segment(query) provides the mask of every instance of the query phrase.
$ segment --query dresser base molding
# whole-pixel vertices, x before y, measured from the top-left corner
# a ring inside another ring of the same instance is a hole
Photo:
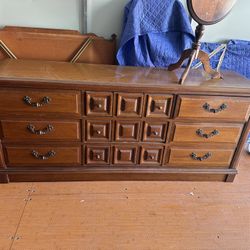
[[[1,174],[0,172],[0,183],[9,183],[9,178],[7,174]]]
[[[0,176],[4,176],[8,175],[8,181],[13,182],[45,181],[137,181],[141,180],[148,181],[207,181],[228,182],[232,182],[237,174],[237,170],[233,169],[215,169],[211,170],[207,169],[166,169],[168,168],[162,169],[114,169],[94,168],[57,168],[43,169],[15,168],[0,170]],[[6,179],[0,179],[2,183],[6,182]]]

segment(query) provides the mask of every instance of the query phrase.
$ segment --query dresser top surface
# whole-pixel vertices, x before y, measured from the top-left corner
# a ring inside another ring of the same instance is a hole
[[[131,88],[136,87],[153,88],[179,91],[184,90],[205,91],[239,93],[250,94],[250,81],[232,72],[223,72],[224,79],[220,80],[212,80],[205,76],[202,70],[192,70],[183,86],[178,84],[178,80],[182,72],[180,69],[175,72],[170,72],[164,69],[133,67],[127,67],[106,65],[76,64],[57,62],[22,60],[14,60],[8,59],[0,62],[0,86],[13,86],[17,87],[25,82],[29,87],[29,83],[44,84],[47,88],[49,83],[54,86],[81,88],[88,84],[100,86],[117,86],[117,85]]]

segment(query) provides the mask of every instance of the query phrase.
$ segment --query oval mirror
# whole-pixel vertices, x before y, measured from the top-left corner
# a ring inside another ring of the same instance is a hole
[[[237,1],[238,0],[187,0],[187,3],[189,11],[192,17],[196,22],[201,24],[204,25],[211,25],[216,23],[220,21],[226,17],[232,9]]]

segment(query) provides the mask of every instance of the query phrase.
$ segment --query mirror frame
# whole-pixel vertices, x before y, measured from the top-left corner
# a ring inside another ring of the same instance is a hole
[[[224,16],[219,19],[212,22],[208,22],[203,20],[199,18],[194,10],[192,0],[187,0],[187,6],[190,14],[193,19],[198,23],[204,25],[212,25],[218,23],[224,19],[231,11],[234,8],[232,7],[230,11],[226,12],[228,13],[224,15]]]

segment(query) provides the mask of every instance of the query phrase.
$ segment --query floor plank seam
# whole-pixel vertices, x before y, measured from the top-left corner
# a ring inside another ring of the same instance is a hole
[[[31,201],[33,186],[34,188],[34,183],[32,183],[31,188],[28,190],[27,191],[28,193],[26,198],[24,199],[25,203],[19,220],[15,231],[13,236],[12,237],[11,236],[12,240],[9,250],[12,250],[12,248],[14,244],[15,241],[20,239],[20,236],[18,236],[18,230],[22,221],[23,216],[27,205],[29,201]]]

